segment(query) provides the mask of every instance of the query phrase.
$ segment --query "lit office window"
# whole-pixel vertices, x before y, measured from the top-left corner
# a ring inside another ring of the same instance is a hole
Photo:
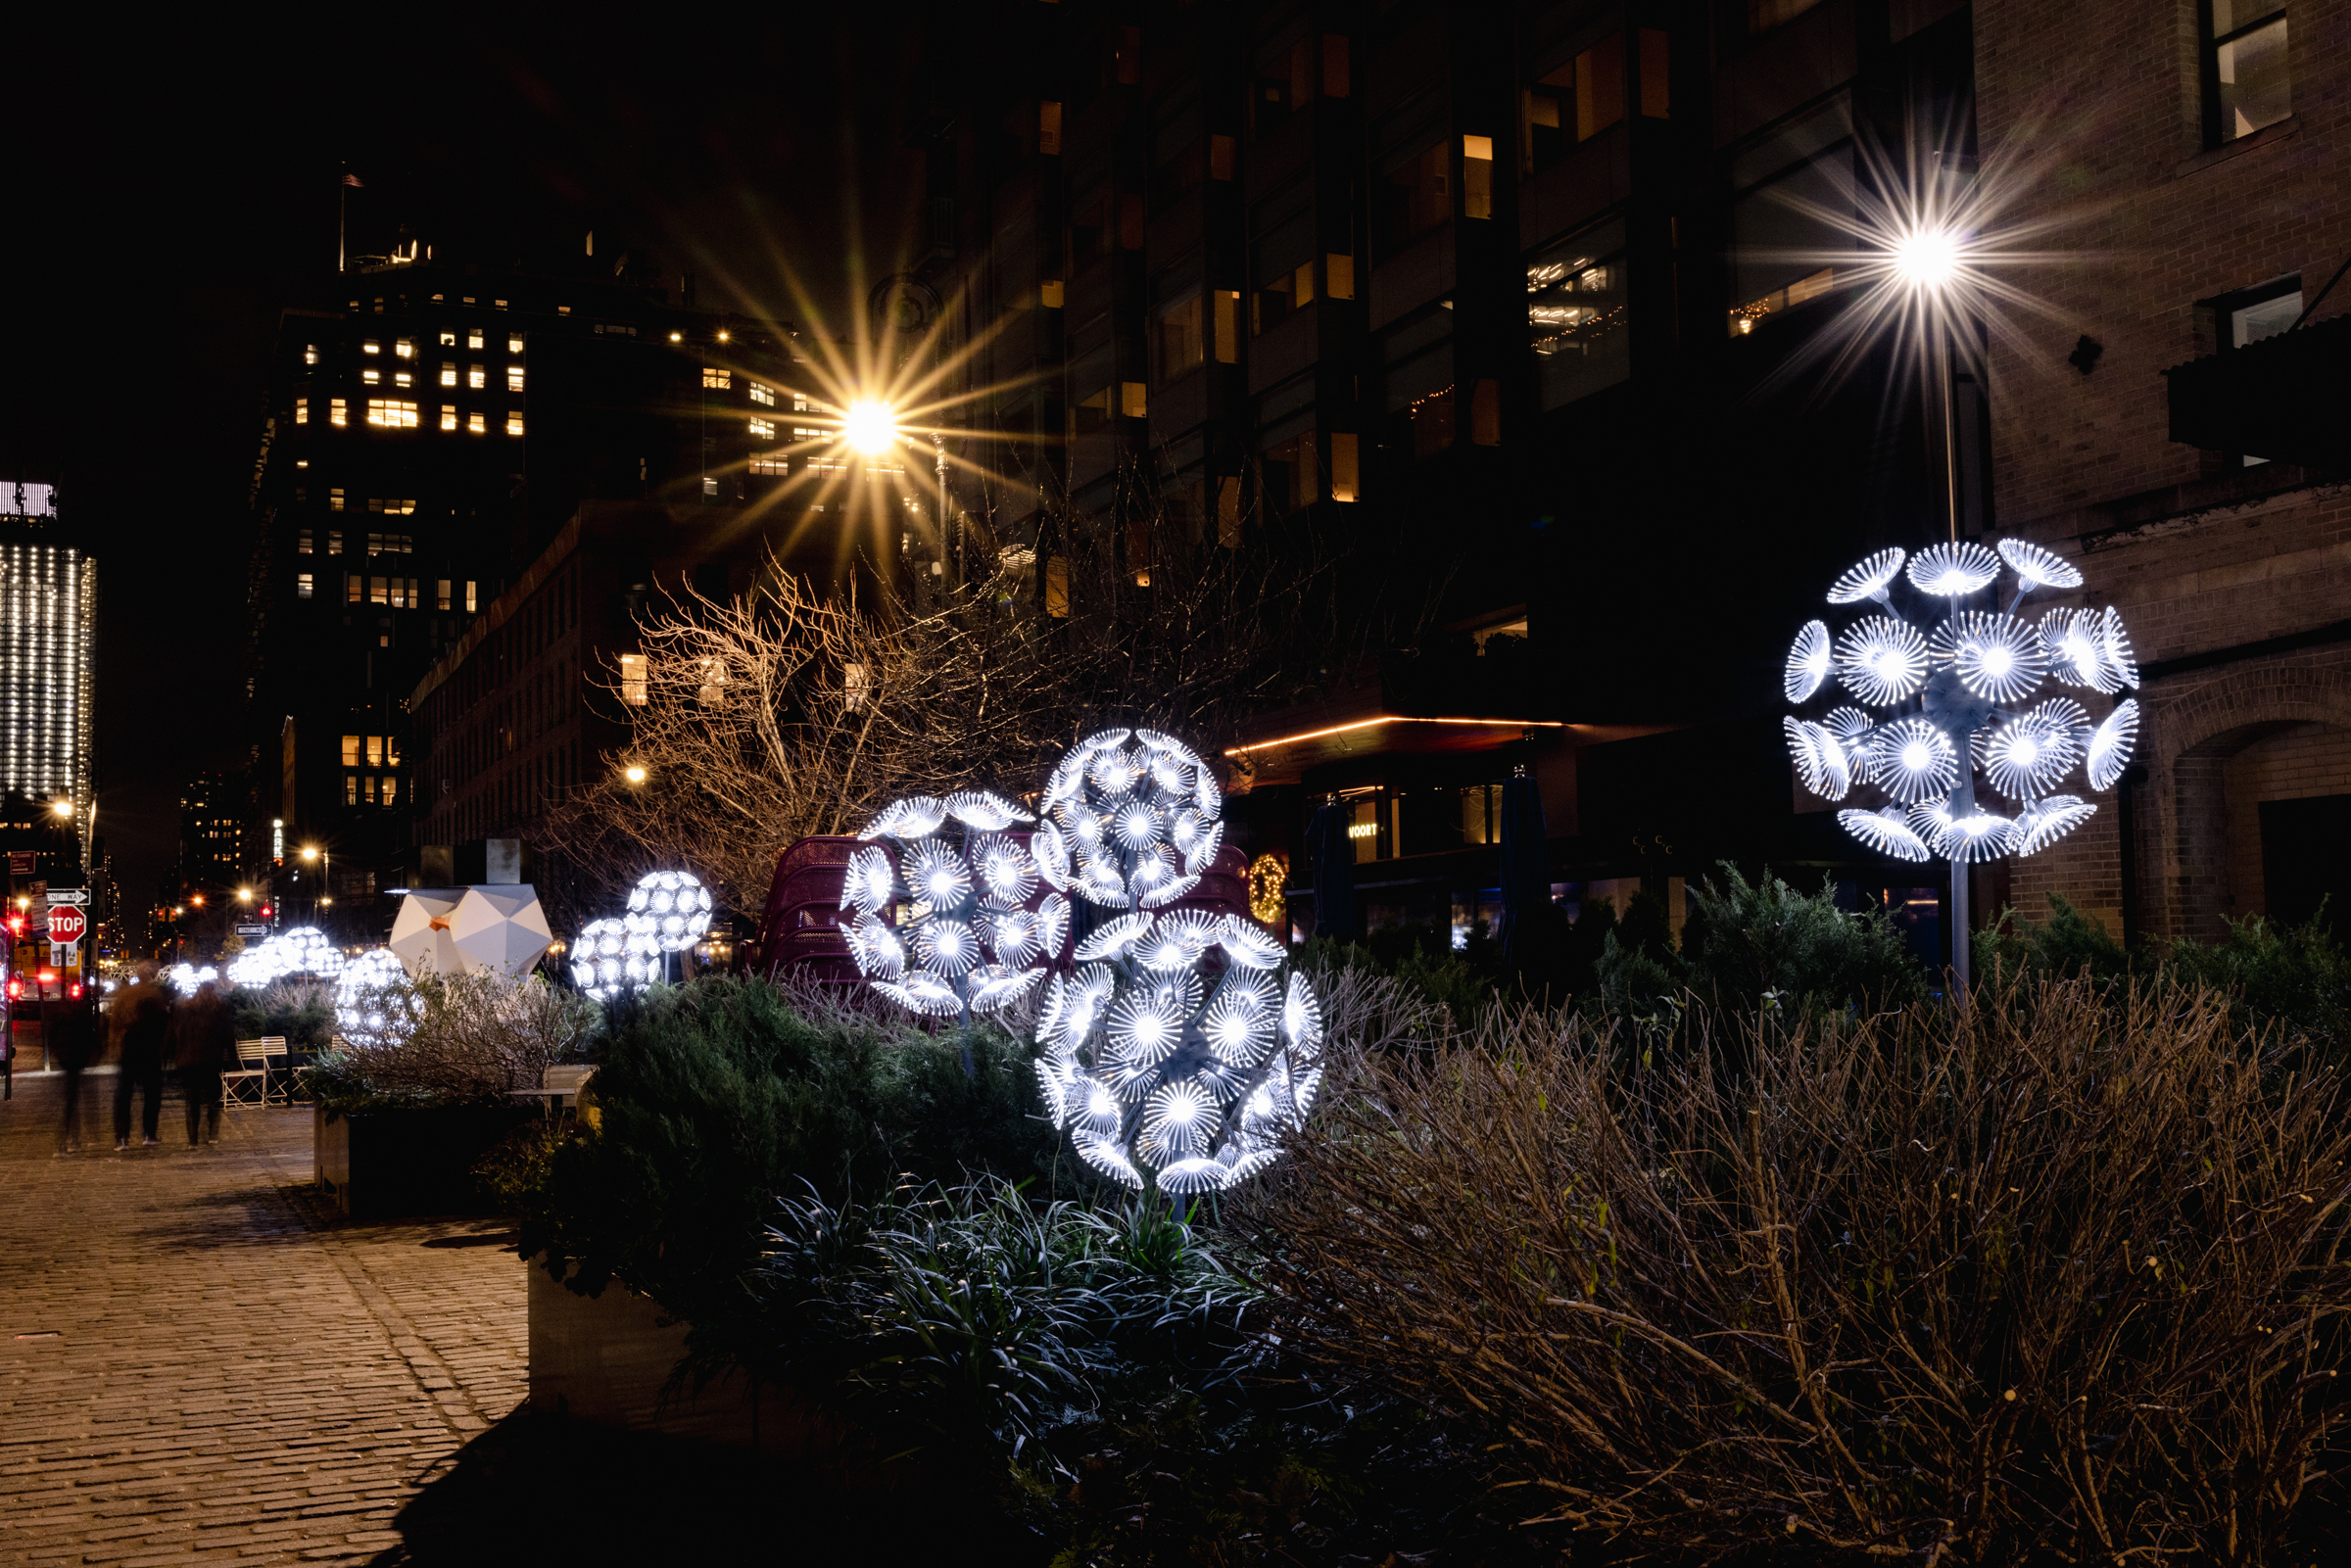
[[[379,575],[368,578],[368,602],[375,604],[388,606],[390,601],[389,585],[387,578]]]
[[[398,782],[396,776],[387,775],[382,779],[380,804],[386,807],[391,807],[397,804]]]
[[[361,381],[367,385],[378,385],[381,381],[381,372],[375,367],[366,367],[361,372]]]
[[[705,389],[727,390],[730,386],[730,372],[725,369],[704,367],[702,374],[702,384]]]
[[[308,572],[297,573],[296,582],[298,599],[312,599],[314,594],[314,574]]]
[[[359,788],[359,776],[355,774],[347,774],[345,779],[346,786],[345,804],[355,806],[360,803]]]
[[[439,385],[447,387],[454,387],[457,385],[458,377],[458,367],[455,361],[442,361],[439,374]]]
[[[476,582],[468,579],[464,584],[464,611],[469,614],[476,613],[477,607]]]
[[[478,410],[467,415],[467,429],[469,433],[480,434],[485,434],[487,430],[486,415]]]
[[[506,414],[505,433],[510,437],[521,437],[524,433],[523,414],[519,411],[510,411]]]
[[[444,431],[456,431],[458,427],[458,410],[456,405],[443,404],[441,408],[439,428]]]
[[[343,531],[331,528],[327,533],[327,553],[341,553],[343,548]],[[337,502],[332,509],[340,510],[340,492],[336,492]]]
[[[329,424],[339,427],[346,426],[348,422],[347,406],[346,400],[339,398],[329,400]]]
[[[398,357],[410,358],[414,356],[415,348],[413,340],[405,338],[395,341],[395,353]]]
[[[748,459],[748,471],[753,475],[782,476],[789,473],[789,458],[787,451],[780,450],[770,452],[754,454]]]
[[[438,345],[444,347],[455,347],[456,343],[456,335],[454,331],[444,330],[438,334]]]
[[[752,416],[747,421],[749,434],[752,438],[772,440],[775,435],[775,424],[771,421]]]
[[[794,440],[804,442],[825,439],[829,433],[817,428],[795,426],[791,430]]]
[[[445,612],[452,610],[452,580],[442,579],[437,581],[436,609]]]
[[[521,392],[524,387],[524,367],[517,364],[506,366],[506,384],[508,392]]]
[[[1625,379],[1630,374],[1628,313],[1624,266],[1625,223],[1620,216],[1541,253],[1527,271],[1529,337],[1537,361],[1542,407],[1555,408]]]
[[[309,420],[309,404],[308,399],[298,400],[294,403],[294,422],[298,425],[308,424]]]
[[[341,738],[342,765],[347,768],[355,768],[359,766],[361,752],[362,736],[356,735],[345,735]]]
[[[306,345],[304,356],[304,364],[314,366],[318,361],[318,352],[315,345]]]
[[[524,352],[523,338],[520,334],[509,333],[506,342],[506,349],[509,354],[516,355]]]
[[[345,493],[340,487],[329,490],[329,510],[334,511],[341,511],[345,509]],[[340,550],[340,533],[330,533],[330,550]]]
[[[2209,139],[2215,146],[2231,141],[2287,118],[2292,111],[2287,54],[2287,20],[2282,0],[2211,0],[2204,55]]]
[[[395,371],[394,382],[397,387],[409,387],[413,385],[413,378],[411,373],[405,370]]]
[[[314,552],[314,535],[312,529],[304,528],[297,531],[296,549],[298,554],[311,554]]]
[[[647,665],[645,657],[639,654],[622,654],[618,657],[621,698],[625,704],[644,705],[648,699]]]
[[[419,421],[419,408],[415,403],[396,400],[368,400],[367,423],[386,428],[415,428]]]
[[[750,401],[754,404],[772,407],[776,404],[776,395],[772,389],[754,382],[748,384],[748,394]]]
[[[361,345],[362,353],[368,355],[378,355],[381,351],[381,343],[376,341],[363,341]]]
[[[468,330],[466,337],[466,347],[471,350],[480,350],[484,348],[484,331],[477,327]]]
[[[1124,416],[1134,418],[1145,417],[1147,412],[1146,389],[1143,382],[1122,382],[1121,411]]]
[[[468,367],[466,383],[468,387],[475,389],[486,388],[486,371],[483,365],[477,363]]]

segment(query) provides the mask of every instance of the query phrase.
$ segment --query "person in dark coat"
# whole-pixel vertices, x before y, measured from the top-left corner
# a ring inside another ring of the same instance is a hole
[[[157,1146],[164,1061],[169,1019],[169,1004],[153,965],[141,965],[137,980],[118,993],[113,1012],[115,1032],[120,1042],[120,1068],[116,1086],[114,1118],[118,1153],[128,1150],[131,1097],[135,1086],[145,1094],[142,1121],[144,1146]]]
[[[78,1152],[81,1147],[80,1122],[83,1073],[99,1055],[103,1036],[92,997],[85,996],[50,1005],[42,1024],[47,1057],[63,1072],[65,1100],[59,1145],[60,1154]]]
[[[185,1103],[189,1146],[218,1141],[223,1071],[236,1061],[234,1023],[229,1008],[214,982],[206,982],[172,1008],[168,1037]],[[210,1117],[206,1137],[199,1139],[200,1120]]]

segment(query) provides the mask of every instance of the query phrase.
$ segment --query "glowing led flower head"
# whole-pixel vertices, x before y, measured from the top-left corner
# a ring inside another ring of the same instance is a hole
[[[1043,807],[1051,832],[1040,831],[1031,844],[1039,874],[1048,884],[1065,886],[1087,902],[1114,909],[1163,909],[1191,893],[1223,846],[1222,792],[1208,765],[1189,746],[1157,732],[1113,730],[1082,740],[1051,773],[1044,792]]]
[[[1832,649],[1826,622],[1816,619],[1802,627],[1789,654],[1784,675],[1784,689],[1789,701],[1799,703],[1808,700],[1830,677],[1832,666]]]
[[[1893,549],[1868,557],[1836,581],[1831,603],[1878,605],[1834,638],[1832,658],[1839,681],[1864,707],[1839,706],[1817,720],[1793,714],[1783,721],[1799,779],[1807,789],[1832,799],[1875,789],[1894,804],[1840,811],[1841,825],[1875,851],[1897,859],[1968,862],[2039,850],[2094,815],[2094,806],[2059,790],[2078,766],[2093,790],[2111,787],[2128,764],[2139,724],[2136,701],[2125,699],[2099,724],[2071,696],[2041,693],[2046,680],[2112,694],[2136,686],[2138,674],[2120,611],[2055,607],[2031,624],[2017,619],[2018,604],[2034,591],[2080,589],[2085,579],[2073,564],[2042,546],[2010,538],[1991,547],[1971,542],[1938,544],[1907,557]],[[1784,687],[1792,701],[1809,702],[1827,684],[1809,679],[1827,625],[1817,620],[1803,627],[1788,661]],[[2004,609],[1961,609],[1956,601],[1996,586],[2004,568],[2016,576]],[[2014,820],[1986,811],[1977,802],[1984,788],[2020,803]],[[1917,599],[1897,603],[1901,576]]]
[[[343,954],[315,927],[303,927],[288,929],[272,939],[278,954],[279,973],[283,974],[312,974],[323,978],[331,978],[339,974],[345,964]]]

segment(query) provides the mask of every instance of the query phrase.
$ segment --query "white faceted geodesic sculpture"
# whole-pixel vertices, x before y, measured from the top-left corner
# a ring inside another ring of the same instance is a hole
[[[630,931],[648,939],[654,952],[678,952],[694,947],[708,927],[714,903],[710,891],[690,873],[665,871],[647,875],[631,891],[624,920]]]
[[[1800,631],[1785,664],[1784,694],[1799,707],[1819,698],[1836,705],[1818,719],[1789,715],[1782,723],[1804,788],[1831,801],[1877,793],[1893,804],[1841,810],[1840,824],[1869,846],[1895,859],[1966,863],[2036,852],[2092,817],[2096,807],[2060,788],[2078,766],[2088,790],[2103,791],[2118,782],[2135,744],[2139,705],[2126,696],[2095,726],[2082,701],[2049,685],[2107,697],[2137,687],[2138,673],[2119,611],[2059,607],[2027,621],[2017,611],[2035,589],[2073,589],[2085,581],[2074,565],[2041,546],[2010,538],[1991,547],[1972,542],[1938,544],[1910,556],[1898,548],[1880,551],[1843,575],[1827,595],[1831,604],[1875,606],[1832,641],[1826,621],[1813,620]],[[1996,600],[2003,568],[2016,578],[2004,608]],[[2014,804],[2013,816],[1985,808],[1982,795]],[[1893,595],[1905,578],[1912,593],[1905,608]],[[1995,598],[1988,608],[1965,603],[1990,590]]]
[[[454,939],[452,922],[464,888],[413,890],[405,896],[392,927],[389,946],[412,979],[419,979],[429,973],[447,976],[465,972]]]
[[[460,973],[517,976],[529,971],[552,942],[552,932],[534,888],[527,884],[492,884],[466,887],[448,920],[448,932]]]
[[[996,1011],[1033,989],[1067,938],[1070,911],[1066,898],[1042,887],[1031,851],[1005,830],[1032,820],[1016,804],[984,791],[963,791],[941,799],[920,796],[885,807],[859,835],[868,842],[853,854],[844,878],[843,909],[854,913],[842,930],[859,972],[879,993],[917,1014],[941,1017]]]
[[[371,1046],[394,1045],[406,1041],[415,1022],[415,1004],[404,965],[387,947],[367,950],[346,965],[337,980],[335,1006],[338,1032],[350,1043]]]

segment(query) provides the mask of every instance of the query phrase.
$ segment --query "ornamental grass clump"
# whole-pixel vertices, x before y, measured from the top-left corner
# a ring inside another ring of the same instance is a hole
[[[1733,1020],[1693,1007],[1681,1046],[1643,1054],[1558,1013],[1499,1017],[1425,1058],[1387,1053],[1362,1061],[1254,1216],[1283,1330],[1349,1374],[1481,1426],[1494,1442],[1501,1493],[1524,1521],[1559,1521],[1643,1550],[1733,1551],[1780,1545],[1810,1560],[1917,1554],[1926,1561],[2264,1560],[2287,1546],[2339,1458],[2350,1135],[2334,1071],[2233,1025],[2223,996],[2177,986],[2111,991],[2075,979],[1950,1009],[1926,1004],[1850,1021],[1797,1012]]]

